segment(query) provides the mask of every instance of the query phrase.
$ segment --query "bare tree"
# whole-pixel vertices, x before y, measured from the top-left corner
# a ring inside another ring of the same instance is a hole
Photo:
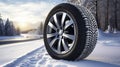
[[[66,0],[67,2],[72,3],[79,5],[85,4],[84,3],[85,0]]]
[[[115,17],[115,29],[119,28],[116,26],[118,25],[117,22],[117,18],[118,20],[117,15],[117,11],[118,13],[117,6],[118,2],[119,1],[115,0],[114,5],[115,3],[115,9],[114,11],[115,15],[114,13]]]
[[[116,30],[120,30],[120,21],[119,23],[120,19],[119,16],[120,18],[120,8],[119,10],[120,6],[120,0],[66,0],[71,3],[80,4],[84,6],[90,10],[94,15],[96,18],[96,20],[98,24],[99,29],[103,30],[104,31],[108,30],[108,31],[112,33]]]
[[[117,2],[117,10],[116,8],[117,14],[117,30],[120,30],[120,0],[117,0],[116,4]]]

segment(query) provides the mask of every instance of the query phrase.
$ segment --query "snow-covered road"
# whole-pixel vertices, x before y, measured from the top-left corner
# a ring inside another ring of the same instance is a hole
[[[44,40],[31,42],[32,45],[36,45],[39,44],[36,50],[33,51],[21,57],[20,57],[14,61],[6,65],[5,67],[120,67],[120,34],[104,34],[99,31],[99,36],[96,48],[95,49],[89,57],[88,57],[84,60],[76,61],[72,61],[58,60],[52,59],[48,54],[45,49],[43,41]],[[25,50],[27,50],[26,48]]]
[[[15,43],[10,44],[0,45],[0,65],[7,63],[16,59],[23,56],[24,55],[25,55],[30,52],[40,47],[41,46],[40,43],[41,43],[40,40],[37,40],[33,41],[29,41],[25,42]]]

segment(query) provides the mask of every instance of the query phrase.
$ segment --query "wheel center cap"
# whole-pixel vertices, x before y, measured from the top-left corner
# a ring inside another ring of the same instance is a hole
[[[60,30],[59,33],[59,35],[62,35],[63,34],[63,30]]]

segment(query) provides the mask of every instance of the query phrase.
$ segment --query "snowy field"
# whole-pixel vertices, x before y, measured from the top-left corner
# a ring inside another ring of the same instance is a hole
[[[119,53],[120,49],[120,33],[111,34],[100,32],[102,31],[99,31],[99,35],[97,44],[94,50],[91,55],[86,58],[86,59],[78,61],[72,61],[58,60],[52,59],[48,54],[45,49],[44,45],[43,40],[39,41],[40,42],[36,41],[38,43],[35,43],[35,41],[32,43],[30,43],[34,45],[38,44],[40,45],[37,49],[33,51],[28,53],[23,56],[16,59],[13,59],[15,60],[8,63],[4,64],[5,67],[120,67],[120,51]]]

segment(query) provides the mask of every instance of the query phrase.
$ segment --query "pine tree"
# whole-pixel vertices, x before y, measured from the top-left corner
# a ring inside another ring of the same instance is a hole
[[[43,23],[41,22],[40,26],[41,34],[43,34]]]
[[[43,34],[43,23],[41,22],[39,27],[38,28],[38,34],[41,35]]]
[[[5,35],[7,36],[11,34],[10,29],[10,25],[9,20],[8,18],[5,24]]]
[[[2,36],[2,21],[0,17],[0,36]]]
[[[16,33],[16,35],[20,35],[20,30],[17,26]]]
[[[12,21],[11,23],[8,18],[5,24],[5,35],[8,36],[14,36],[15,34],[15,28]]]
[[[11,30],[12,36],[15,36],[16,34],[16,30],[14,25],[12,21],[10,21]]]
[[[11,36],[20,35],[20,32],[19,28],[16,29],[12,21],[9,21],[9,19],[6,20],[6,22],[3,22],[3,18],[2,20],[1,15],[0,13],[0,36]]]
[[[0,36],[2,36],[2,19],[0,17]]]
[[[1,13],[0,16],[0,36],[4,36],[4,26],[3,19],[1,17]]]

